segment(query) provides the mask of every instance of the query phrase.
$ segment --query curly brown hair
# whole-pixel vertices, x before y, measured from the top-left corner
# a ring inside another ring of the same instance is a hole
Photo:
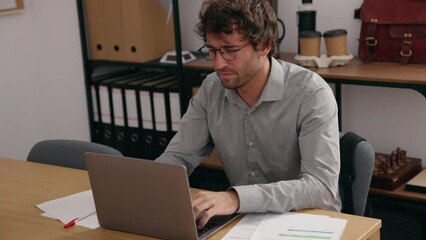
[[[267,47],[271,47],[268,57],[274,56],[274,57],[278,55],[277,31],[277,19],[274,11],[267,0],[207,0],[203,2],[199,15],[199,22],[196,26],[195,31],[206,43],[206,37],[207,33],[217,34],[222,32],[228,34],[232,33],[234,31],[244,35],[257,50]]]

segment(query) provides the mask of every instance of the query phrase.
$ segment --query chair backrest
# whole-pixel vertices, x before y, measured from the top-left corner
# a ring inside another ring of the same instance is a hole
[[[345,133],[347,134],[340,133],[341,163],[341,170],[339,180],[339,189],[343,207],[341,212],[363,216],[365,211],[369,189],[373,172],[374,166],[375,153],[371,144],[361,137],[351,132]],[[348,191],[350,191],[352,195],[352,200],[349,199]],[[346,176],[345,175],[345,170],[342,169],[346,169]],[[349,174],[347,169],[350,169]]]
[[[55,139],[53,140],[44,140],[37,143],[33,146],[29,153],[27,157],[27,161],[43,163],[73,168],[82,169],[86,169],[84,157],[84,153],[87,152],[101,153],[105,154],[122,156],[121,152],[111,147],[104,145],[91,142],[75,140],[61,139]]]

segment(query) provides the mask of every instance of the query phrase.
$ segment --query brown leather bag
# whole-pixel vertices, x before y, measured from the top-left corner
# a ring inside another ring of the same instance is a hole
[[[360,59],[366,62],[377,61],[386,61],[399,62],[403,64],[410,63],[426,63],[426,0],[364,0],[360,10],[360,18],[362,22],[359,46],[359,55]]]

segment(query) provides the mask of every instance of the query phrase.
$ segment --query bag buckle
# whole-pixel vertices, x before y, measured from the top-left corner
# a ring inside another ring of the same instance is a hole
[[[409,45],[410,48],[412,46],[412,42],[407,40],[405,40],[404,39],[403,44]]]
[[[412,54],[412,50],[410,49],[412,45],[412,42],[410,41],[404,40],[403,43],[403,47],[401,51],[400,50],[400,55],[403,57],[410,57]],[[408,52],[404,52],[404,45],[408,45]]]
[[[406,57],[410,57],[412,54],[412,50],[409,50],[408,53],[404,53],[402,49],[400,52],[400,54],[401,56]]]
[[[376,46],[377,44],[377,39],[374,38],[376,37],[367,37],[365,38],[367,46]]]

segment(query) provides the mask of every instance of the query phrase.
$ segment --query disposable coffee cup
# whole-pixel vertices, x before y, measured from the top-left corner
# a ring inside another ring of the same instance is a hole
[[[324,32],[323,37],[324,37],[327,51],[327,55],[328,57],[333,56],[339,56],[346,55],[348,54],[347,49],[347,31],[344,29],[334,29],[336,30],[332,30]]]
[[[317,31],[304,31],[299,33],[299,39],[300,55],[305,56],[315,56],[319,57],[320,55],[321,35],[321,33]]]

